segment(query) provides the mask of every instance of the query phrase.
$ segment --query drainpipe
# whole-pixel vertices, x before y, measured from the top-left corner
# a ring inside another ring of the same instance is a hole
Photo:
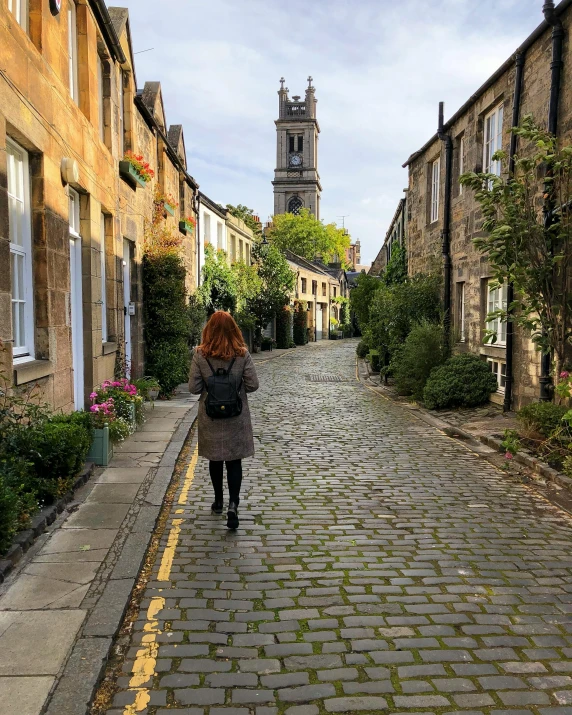
[[[554,2],[548,0],[544,3],[543,12],[547,23],[553,28],[552,37],[551,85],[548,124],[548,131],[556,137],[558,126],[558,113],[562,68],[564,28],[561,19],[556,14]],[[541,355],[540,401],[548,401],[552,400],[551,367],[551,353]],[[544,222],[545,230],[549,229],[554,220],[554,199],[552,185],[548,184],[545,188],[546,199],[544,207]]]
[[[507,323],[506,348],[506,367],[505,390],[503,407],[503,411],[507,412],[511,410],[512,402],[512,395],[514,379],[513,373],[514,339],[514,325],[513,321],[510,317],[510,307],[509,310],[509,319]],[[512,127],[518,126],[520,119],[520,110],[523,82],[525,58],[525,51],[516,53],[515,62],[515,81],[513,105]],[[514,132],[511,134],[509,154],[509,178],[513,179],[515,168],[515,157],[517,149],[517,136]],[[509,308],[514,300],[514,285],[511,281],[508,286],[507,291],[507,301]]]
[[[452,268],[450,250],[450,235],[451,213],[450,208],[451,200],[453,143],[451,137],[444,132],[444,102],[439,102],[439,119],[438,136],[445,146],[445,186],[443,227],[441,232],[443,261],[444,265],[444,291],[443,298],[444,320],[444,333],[446,349],[450,351],[451,311],[451,280]]]
[[[202,268],[201,263],[201,256],[200,249],[201,245],[200,230],[200,206],[201,208],[200,194],[198,192],[195,200],[196,210],[196,224],[195,228],[196,234],[195,238],[196,244],[196,257],[197,279],[197,290],[200,286],[201,272]]]

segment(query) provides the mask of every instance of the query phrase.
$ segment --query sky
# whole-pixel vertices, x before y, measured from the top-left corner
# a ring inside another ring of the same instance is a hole
[[[189,170],[204,193],[220,204],[246,204],[265,222],[273,213],[272,181],[275,169],[279,79],[284,76],[291,95],[304,95],[308,75],[312,75],[318,101],[317,116],[320,127],[319,170],[322,186],[321,219],[342,225],[342,215],[353,240],[361,239],[362,263],[369,263],[376,257],[407,182],[407,171],[401,167],[410,154],[422,146],[436,132],[439,101],[445,101],[445,119],[452,115],[543,20],[541,0],[331,0],[133,0],[117,2],[129,10],[136,66],[138,88],[148,81],[161,81],[167,124],[183,124]]]

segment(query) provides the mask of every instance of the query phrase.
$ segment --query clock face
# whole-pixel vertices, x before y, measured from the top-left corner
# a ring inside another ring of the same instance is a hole
[[[302,158],[300,155],[296,154],[290,157],[290,165],[293,166],[300,166],[302,163]]]

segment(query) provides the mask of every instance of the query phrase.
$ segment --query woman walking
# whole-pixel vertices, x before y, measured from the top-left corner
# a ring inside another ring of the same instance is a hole
[[[223,311],[217,311],[211,316],[202,333],[202,343],[195,351],[190,371],[189,388],[191,393],[200,395],[198,421],[198,455],[209,460],[209,470],[215,496],[211,511],[220,515],[223,510],[223,466],[226,461],[229,502],[227,517],[227,528],[234,529],[239,527],[238,509],[242,479],[242,464],[241,460],[254,455],[254,442],[250,414],[246,394],[258,390],[259,384],[253,361],[247,349],[238,326],[230,314]]]

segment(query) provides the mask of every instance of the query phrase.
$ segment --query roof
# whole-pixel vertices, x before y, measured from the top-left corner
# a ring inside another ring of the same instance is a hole
[[[444,125],[444,131],[448,130],[501,76],[511,68],[515,61],[516,56],[525,52],[551,27],[545,19],[501,66],[496,71],[462,106]],[[434,134],[432,138],[417,151],[412,154],[402,166],[406,168],[430,147],[438,138],[438,134]],[[572,5],[572,0],[562,0],[555,8],[556,15],[560,15]]]
[[[331,277],[327,270],[325,266],[323,268],[313,262],[306,259],[286,249],[285,253],[285,257],[291,262],[297,265],[306,270],[326,276]]]
[[[126,63],[126,58],[120,44],[113,20],[104,0],[89,0],[89,3],[103,34],[107,44],[111,48],[114,58],[121,64]]]
[[[226,219],[227,214],[227,210],[219,204],[211,199],[202,192],[199,191],[198,195],[200,203],[204,205],[216,214],[222,218]]]

